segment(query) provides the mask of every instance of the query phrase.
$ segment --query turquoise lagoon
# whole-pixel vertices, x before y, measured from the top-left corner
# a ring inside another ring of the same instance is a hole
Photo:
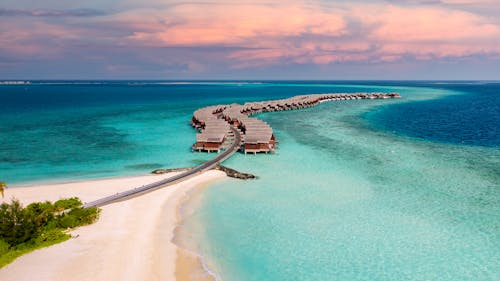
[[[208,268],[222,280],[500,280],[500,162],[498,114],[498,84],[485,85],[397,82],[378,83],[366,82],[333,83],[327,82],[204,83],[103,82],[99,83],[47,83],[42,81],[28,86],[0,86],[0,177],[15,185],[145,173],[155,168],[191,166],[210,158],[214,154],[192,153],[189,148],[194,139],[194,131],[188,124],[193,110],[205,105],[280,98],[300,94],[328,92],[397,91],[404,97],[399,100],[326,102],[316,107],[303,110],[261,114],[257,116],[271,124],[279,142],[277,153],[268,155],[236,155],[226,161],[225,165],[258,175],[258,180],[244,181],[226,179],[209,186],[184,209],[183,245],[201,254]],[[473,112],[460,113],[479,100],[485,100]],[[466,101],[468,106],[449,107]]]
[[[381,101],[329,102],[306,110],[262,114],[258,116],[271,124],[280,142],[278,152],[273,155],[238,155],[228,160],[225,164],[239,170],[256,174],[260,179],[252,181],[227,180],[210,185],[188,212],[185,227],[191,241],[186,244],[202,255],[208,267],[222,280],[500,280],[500,151],[496,148],[460,145],[426,141],[382,130],[373,121],[381,117],[372,115],[383,107],[388,111],[393,104],[430,100],[464,94],[445,90],[400,87],[387,89],[400,91],[405,98],[397,101]]]

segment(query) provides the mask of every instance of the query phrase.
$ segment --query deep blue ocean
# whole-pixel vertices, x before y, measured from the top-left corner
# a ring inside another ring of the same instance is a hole
[[[367,114],[368,118],[377,126],[395,133],[422,139],[448,143],[493,147],[500,148],[500,83],[483,83],[479,82],[457,83],[433,82],[435,83],[420,83],[424,86],[430,86],[434,88],[452,90],[462,94],[449,96],[435,100],[398,104],[383,107]]]
[[[500,82],[394,81],[283,81],[201,82],[123,81],[34,81],[28,85],[0,85],[0,179],[12,186],[115,176],[145,174],[156,168],[194,166],[214,156],[190,151],[196,133],[189,123],[193,110],[206,105],[282,98],[301,94],[335,92],[400,92],[402,99],[327,102],[313,108],[256,115],[271,125],[279,142],[277,153],[266,155],[235,155],[226,161],[225,165],[258,175],[258,180],[248,181],[226,179],[211,185],[189,206],[181,230],[189,233],[181,244],[200,254],[208,267],[221,280],[500,280]]]

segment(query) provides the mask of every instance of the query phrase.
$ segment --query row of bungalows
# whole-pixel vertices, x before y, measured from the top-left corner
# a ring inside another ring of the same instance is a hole
[[[399,98],[401,97],[399,93],[373,93],[368,97],[371,99],[382,99],[395,98]]]
[[[223,116],[225,120],[242,131],[243,135],[243,146],[242,148],[245,153],[272,152],[275,150],[276,144],[276,140],[271,127],[264,121],[257,119],[248,117],[249,113],[248,111],[244,111],[244,106],[237,104],[232,104],[223,111]],[[256,112],[260,110],[261,104],[255,104],[251,110],[256,110]]]
[[[400,94],[398,93],[349,93],[347,94],[324,94],[320,95],[319,99],[322,101],[325,100],[346,100],[367,99],[379,99],[396,98],[400,98]]]
[[[200,133],[196,134],[196,142],[192,148],[194,150],[211,152],[214,151],[220,152],[230,130],[229,125],[224,119],[220,119],[218,115],[223,111],[224,106],[210,106],[198,110],[194,112],[192,120],[192,125],[200,130]]]
[[[194,112],[192,120],[192,125],[201,131],[196,137],[197,141],[193,149],[201,151],[220,151],[230,129],[230,124],[243,132],[243,149],[245,153],[270,152],[274,151],[277,143],[271,127],[265,122],[261,120],[248,117],[252,115],[263,112],[269,112],[289,110],[312,107],[324,101],[335,100],[374,99],[399,98],[401,96],[397,93],[328,93],[326,94],[316,94],[296,96],[291,98],[285,99],[267,101],[246,103],[243,105],[236,104],[211,106],[200,109]]]
[[[291,98],[285,99],[267,101],[246,103],[242,106],[238,104],[234,104],[227,106],[218,106],[217,111],[223,113],[227,121],[236,126],[239,125],[238,119],[242,114],[250,116],[251,115],[263,112],[269,112],[291,110],[311,107],[321,102],[329,100],[344,100],[367,99],[375,99],[398,98],[400,97],[399,93],[328,93],[326,94],[316,94],[296,96]]]
[[[260,102],[244,103],[242,111],[245,114],[251,115],[263,112],[272,112],[279,111],[292,110],[311,107],[317,104],[321,100],[322,96],[320,95],[306,95],[302,96],[298,96],[287,99],[275,100]]]
[[[227,106],[225,105],[217,105],[215,106],[210,106],[199,109],[194,112],[191,120],[192,126],[199,129],[203,129],[205,126],[205,121],[209,119],[217,118],[221,113]]]
[[[237,128],[241,126],[240,120],[247,117],[246,115],[242,113],[242,106],[238,104],[231,104],[224,109],[222,113],[222,117],[230,124]]]
[[[211,152],[213,151],[220,152],[229,132],[229,124],[223,120],[219,119],[214,120],[208,120],[204,129],[200,133],[196,134],[196,142],[193,147],[194,150]]]

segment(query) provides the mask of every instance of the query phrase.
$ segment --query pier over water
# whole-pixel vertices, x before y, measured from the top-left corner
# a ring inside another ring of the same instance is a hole
[[[241,135],[241,142],[239,148],[245,153],[274,152],[276,148],[277,142],[272,129],[267,123],[259,119],[249,117],[258,113],[300,109],[314,106],[322,102],[331,101],[369,99],[377,99],[400,98],[400,93],[328,93],[326,94],[316,94],[295,96],[287,99],[273,100],[267,101],[246,103],[242,105],[238,104],[208,106],[195,111],[191,120],[192,124],[199,132],[196,136],[196,143],[192,146],[192,150],[209,152],[214,151],[219,152],[226,147],[226,141],[234,139],[234,133],[230,130],[230,126],[236,128]]]
[[[188,179],[213,168],[239,150],[249,153],[268,152],[274,152],[277,144],[272,128],[266,122],[250,116],[258,113],[291,110],[311,107],[325,101],[344,100],[400,98],[398,93],[352,93],[350,94],[318,94],[297,96],[286,99],[247,103],[243,105],[237,104],[208,106],[195,111],[192,118],[192,125],[200,131],[196,136],[196,143],[192,146],[192,150],[205,151],[225,151],[212,159],[187,171],[159,181],[115,194],[84,204],[84,208],[97,207],[130,199]]]

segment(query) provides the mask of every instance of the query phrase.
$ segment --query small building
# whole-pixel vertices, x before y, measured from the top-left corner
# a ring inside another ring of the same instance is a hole
[[[225,134],[223,133],[210,134],[206,133],[200,133],[196,135],[196,142],[193,146],[193,150],[204,151],[210,152],[215,151],[220,152],[220,151],[225,140]]]
[[[275,139],[273,134],[271,137],[264,136],[250,137],[246,137],[244,145],[244,152],[245,154],[250,153],[254,153],[254,154],[262,152],[268,153],[269,152],[274,152],[275,148]]]
[[[274,151],[276,147],[276,140],[271,128],[265,128],[259,130],[255,129],[247,130],[245,135],[244,146],[244,153],[256,153],[265,152],[265,153]]]

